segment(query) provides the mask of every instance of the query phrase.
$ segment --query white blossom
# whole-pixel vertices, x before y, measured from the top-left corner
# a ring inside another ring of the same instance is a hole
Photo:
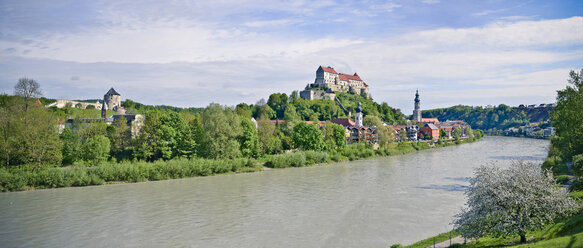
[[[475,173],[475,177],[470,179],[470,185],[465,194],[468,198],[467,207],[463,209],[454,222],[455,226],[464,237],[476,238],[488,235],[494,236],[521,235],[521,242],[525,242],[525,235],[527,231],[536,230],[553,221],[558,217],[570,215],[576,208],[576,203],[568,195],[565,189],[557,187],[550,171],[543,172],[538,164],[515,162],[507,169],[501,169],[492,165],[479,167]]]

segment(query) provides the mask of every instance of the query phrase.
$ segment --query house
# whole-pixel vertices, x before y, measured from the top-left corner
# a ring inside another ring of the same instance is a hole
[[[145,116],[146,115],[140,114],[136,114],[132,115],[126,114],[117,114],[105,119],[106,123],[110,125],[114,123],[116,121],[123,117],[124,118],[126,119],[126,125],[130,127],[131,133],[131,137],[134,138],[138,137],[143,126],[144,126]]]
[[[390,125],[393,129],[395,132],[395,136],[397,141],[401,142],[402,141],[407,141],[405,140],[401,140],[400,135],[401,130],[405,130],[405,131],[407,135],[407,140],[411,140],[415,141],[419,138],[417,137],[418,131],[418,126],[414,125]]]
[[[428,135],[430,136],[432,141],[434,141],[434,142],[439,140],[439,136],[440,132],[439,133],[439,128],[433,124],[429,123],[427,124],[423,125],[425,126],[419,130],[427,136]]]

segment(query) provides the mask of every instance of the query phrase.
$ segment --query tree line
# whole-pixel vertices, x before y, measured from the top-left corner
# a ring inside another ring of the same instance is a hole
[[[42,102],[37,100],[42,94],[39,83],[31,79],[21,79],[15,87],[15,96],[0,95],[0,131],[2,135],[0,146],[2,152],[0,158],[6,168],[33,164],[37,167],[55,165],[96,164],[106,161],[146,161],[169,160],[177,158],[202,158],[215,159],[256,158],[293,149],[321,151],[330,151],[347,146],[345,129],[341,125],[330,123],[330,119],[348,117],[333,100],[318,100],[312,101],[299,98],[296,90],[289,97],[284,93],[271,94],[268,101],[261,100],[255,104],[242,103],[232,107],[212,103],[206,107],[184,109],[165,106],[148,106],[128,100],[122,102],[128,113],[144,113],[146,118],[139,134],[133,138],[125,117],[119,118],[109,125],[99,118],[77,119],[69,126],[63,125],[69,117],[87,118],[100,111],[76,109],[72,106],[45,108],[43,102],[48,102],[44,97]],[[383,121],[395,122],[404,120],[404,115],[384,103],[378,104],[373,101],[353,94],[341,95],[347,108],[355,108],[357,100],[362,101],[365,109],[364,125],[377,126],[380,144],[385,145],[395,141],[395,134],[392,128],[383,125]],[[326,120],[325,125],[307,124],[307,120],[315,121]]]

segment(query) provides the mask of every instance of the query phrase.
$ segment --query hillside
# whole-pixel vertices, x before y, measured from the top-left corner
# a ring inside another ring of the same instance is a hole
[[[552,111],[554,107],[538,107],[534,108],[518,107],[512,107],[502,104],[492,108],[476,107],[462,105],[458,105],[447,108],[442,108],[422,111],[423,118],[437,118],[442,121],[447,120],[462,120],[470,124],[473,128],[486,130],[494,128],[499,129],[503,129],[527,123],[532,123],[547,122],[549,119],[549,115]]]

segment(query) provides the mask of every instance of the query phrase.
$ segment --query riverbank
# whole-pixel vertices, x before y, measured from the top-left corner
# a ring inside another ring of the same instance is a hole
[[[117,183],[130,183],[215,175],[233,173],[241,173],[256,172],[264,170],[262,164],[270,168],[301,167],[345,161],[350,161],[376,157],[400,155],[426,149],[448,146],[472,142],[476,140],[467,138],[457,141],[442,141],[432,144],[425,142],[409,142],[393,143],[378,149],[373,149],[372,145],[358,144],[347,146],[331,152],[301,151],[290,153],[266,156],[258,160],[245,158],[225,160],[199,159],[177,159],[165,161],[147,162],[136,162],[106,163],[94,166],[85,166],[81,165],[66,167],[52,167],[36,170],[34,166],[23,166],[22,168],[0,169],[0,191],[5,192],[52,188],[90,186]]]

